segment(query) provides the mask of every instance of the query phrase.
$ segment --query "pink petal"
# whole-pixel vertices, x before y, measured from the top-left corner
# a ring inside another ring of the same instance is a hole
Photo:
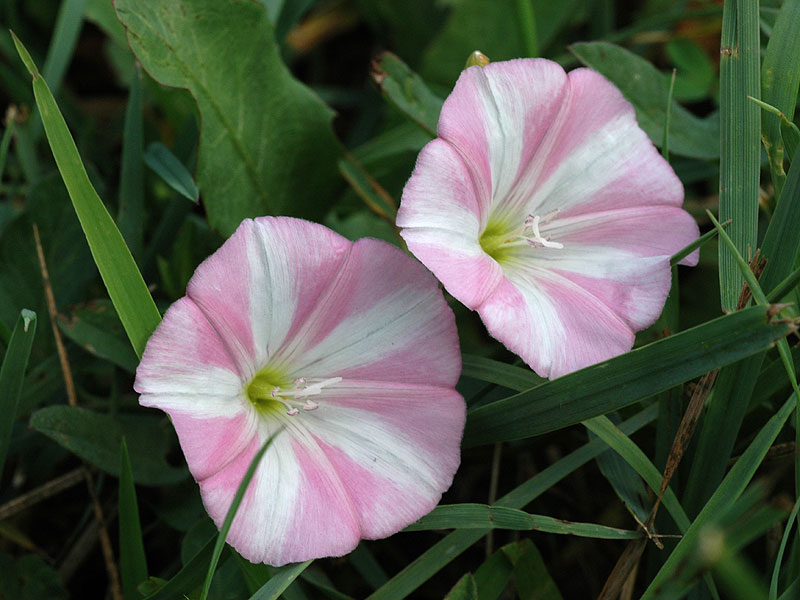
[[[453,315],[443,298],[436,281],[424,267],[390,244],[377,240],[363,239],[356,242],[333,282],[325,291],[290,343],[280,351],[278,360],[290,367],[295,377],[342,377],[346,380],[364,378],[403,382],[422,383],[452,387],[458,379],[461,365],[457,334]]]
[[[577,69],[569,73],[569,91],[560,110],[529,169],[529,173],[517,193],[529,199],[526,211],[541,214],[557,209],[565,216],[640,206],[655,205],[681,206],[683,198],[682,184],[647,136],[638,126],[633,107],[614,86],[598,73],[587,69]]]
[[[199,266],[187,287],[187,294],[201,309],[220,336],[236,362],[244,379],[249,379],[283,343],[314,303],[317,296],[336,272],[347,251],[350,242],[322,226],[298,219],[264,217],[255,221],[245,220],[223,246]]]
[[[531,268],[514,272],[478,310],[490,334],[519,356],[541,376],[554,378],[629,351],[635,341],[633,331],[601,301],[577,285],[566,279],[539,269]]]
[[[347,492],[357,515],[362,537],[370,539],[385,537],[426,514],[436,506],[443,491],[449,488],[460,461],[460,444],[465,418],[465,407],[460,395],[452,389],[406,384],[390,384],[380,381],[361,381],[333,386],[320,402],[320,408],[309,414],[309,430],[325,453]]]
[[[488,209],[488,199],[477,199],[470,174],[454,147],[437,138],[424,147],[418,158],[414,173],[404,188],[401,206],[397,216],[397,225],[404,228],[402,234],[409,248],[443,283],[450,293],[470,308],[479,305],[499,283],[502,275],[499,265],[484,252],[478,240],[486,224],[486,213]]]
[[[566,74],[557,63],[541,59],[519,59],[505,62],[491,63],[485,67],[472,67],[464,71],[443,106],[438,127],[439,136],[456,148],[474,174],[480,202],[488,209],[490,201],[506,197],[536,152],[562,100],[566,87]]]
[[[206,394],[227,398],[235,396],[241,391],[242,385],[234,362],[213,327],[194,303],[189,298],[182,298],[173,304],[165,314],[161,323],[148,342],[137,372],[134,389],[141,394],[161,394],[186,395],[181,402],[191,405],[198,390],[202,390]]]

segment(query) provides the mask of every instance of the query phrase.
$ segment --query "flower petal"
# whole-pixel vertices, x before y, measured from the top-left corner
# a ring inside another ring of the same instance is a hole
[[[460,444],[465,418],[465,406],[460,395],[452,389],[406,384],[387,384],[381,381],[360,381],[331,387],[320,401],[320,407],[308,415],[309,429],[325,453],[351,499],[358,518],[362,537],[370,539],[385,537],[426,514],[436,506],[442,494],[450,485],[460,462]]]
[[[646,205],[663,205],[680,206],[683,199],[683,188],[678,178],[637,123],[634,108],[610,82],[593,70],[577,69],[569,73],[569,91],[559,112],[520,185],[511,196],[528,201],[521,213],[537,213],[543,215],[557,208],[560,216],[566,216]]]
[[[313,305],[318,295],[338,269],[349,247],[348,240],[322,226],[298,219],[265,217],[255,221],[245,220],[223,246],[199,266],[187,287],[187,294],[200,308],[219,335],[234,358],[243,379],[248,380],[265,364],[272,353],[279,348]]]
[[[462,72],[453,91],[443,105],[438,126],[438,135],[457,149],[474,174],[480,202],[487,210],[490,201],[505,198],[527,166],[539,147],[561,103],[566,87],[567,75],[557,63],[541,59],[520,59],[503,62],[491,63],[484,67],[471,67]]]
[[[520,268],[507,271],[508,277],[478,310],[490,334],[519,356],[542,377],[554,378],[629,351],[634,341],[634,331],[600,300],[571,281],[550,272],[525,265]]]
[[[137,369],[134,389],[141,394],[169,394],[184,398],[181,403],[193,404],[193,398],[200,389],[207,395],[225,398],[235,397],[241,390],[242,385],[232,358],[216,332],[199,308],[189,298],[181,298],[168,309],[161,323],[148,341],[141,362]]]
[[[403,190],[402,202],[397,217],[397,225],[404,228],[401,233],[409,248],[443,283],[450,293],[470,308],[479,305],[500,282],[502,275],[499,265],[484,252],[478,240],[486,224],[487,201],[478,201],[469,171],[453,146],[437,138],[425,146],[418,157],[414,173]]]
[[[295,377],[341,377],[347,380],[365,378],[453,387],[458,378],[461,364],[454,316],[444,300],[436,281],[426,269],[394,246],[378,240],[363,239],[356,242],[333,282],[323,294],[290,343],[281,350],[278,360],[289,366]]]

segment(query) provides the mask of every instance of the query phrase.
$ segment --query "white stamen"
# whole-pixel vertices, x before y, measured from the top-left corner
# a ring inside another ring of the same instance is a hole
[[[533,246],[540,245],[544,247],[558,249],[563,249],[563,244],[549,241],[549,239],[542,236],[539,230],[539,225],[541,221],[541,217],[538,215],[529,215],[524,222],[523,234],[527,231],[531,231],[533,236],[525,236],[528,243]],[[545,216],[545,222],[553,218],[554,214],[552,211]]]
[[[303,406],[303,410],[306,411],[311,411],[316,410],[319,406],[319,404],[307,398]]]
[[[272,398],[276,398],[279,392],[280,392],[280,388],[279,386],[275,386],[271,392],[271,394]]]
[[[289,416],[296,416],[298,413],[299,415],[299,410],[297,408],[293,407],[289,409],[286,414]]]

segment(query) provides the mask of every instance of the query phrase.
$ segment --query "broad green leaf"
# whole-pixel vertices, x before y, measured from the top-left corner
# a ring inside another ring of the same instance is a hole
[[[415,122],[432,137],[436,136],[438,119],[443,102],[442,98],[433,93],[419,75],[415,73],[399,58],[392,53],[386,52],[374,60],[372,75],[385,95],[403,112]]]
[[[530,514],[520,510],[506,507],[477,504],[440,505],[430,513],[407,527],[403,531],[417,531],[437,529],[505,529],[522,531],[531,530],[584,537],[608,539],[632,539],[641,537],[641,533],[590,523],[575,523],[541,515]]]
[[[795,399],[792,395],[759,432],[742,455],[738,459],[714,494],[710,498],[650,584],[642,597],[642,600],[652,599],[660,587],[674,576],[691,550],[695,547],[707,524],[714,521],[715,517],[730,508],[737,500],[755,473],[763,458],[795,408]]]
[[[190,173],[179,159],[165,146],[159,142],[154,142],[148,145],[143,161],[156,173],[174,190],[186,198],[196,203],[199,201],[199,191]]]
[[[800,80],[800,34],[800,0],[786,0],[782,6],[769,40],[761,69],[761,99],[785,114],[790,116],[794,114]],[[762,138],[769,159],[773,185],[775,186],[776,197],[780,197],[785,177],[783,164],[785,143],[781,130],[781,120],[779,116],[765,112],[762,115]]]
[[[399,600],[406,597],[477,541],[481,539],[489,530],[459,530],[451,533],[431,547],[409,564],[383,586],[368,597],[368,600]],[[545,469],[498,500],[495,505],[521,509],[565,477],[597,456],[609,447],[602,441],[596,438]],[[638,430],[654,419],[657,413],[657,406],[651,405],[633,417],[622,423],[619,428],[624,434],[629,435]]]
[[[466,573],[453,587],[444,598],[444,600],[479,600],[478,591],[474,576],[470,573]]]
[[[36,313],[25,309],[20,312],[0,368],[0,475],[2,475],[4,463],[9,446],[13,426],[16,419],[25,374],[33,340],[35,336],[37,321]]]
[[[696,42],[688,38],[678,38],[669,41],[666,46],[668,56],[677,70],[675,82],[674,97],[680,101],[698,101],[707,97],[715,79],[715,68],[708,55]]]
[[[725,0],[724,4],[720,59],[720,106],[721,136],[719,217],[721,221],[732,220],[727,230],[740,254],[747,257],[757,245],[758,199],[760,176],[760,134],[761,118],[759,108],[747,98],[760,96],[759,57],[759,24],[758,3],[751,0]],[[744,279],[731,253],[722,243],[719,247],[719,262],[721,305],[725,311],[734,311]]]
[[[0,598],[8,599],[33,600],[45,599],[50,600],[66,600],[71,596],[64,588],[58,571],[41,557],[33,554],[24,555],[16,559],[6,553],[0,553],[0,571],[3,575],[0,579]]]
[[[465,434],[465,445],[469,446],[535,436],[613,411],[689,380],[712,369],[729,364],[766,348],[789,332],[792,326],[782,322],[771,323],[769,308],[758,306],[727,315],[612,359],[565,376],[503,400],[478,408],[469,414]]]
[[[230,235],[243,218],[264,215],[296,215],[308,218],[320,217],[327,209],[338,181],[336,166],[339,149],[331,128],[332,111],[304,86],[294,79],[282,61],[266,10],[261,4],[247,0],[220,3],[216,0],[153,0],[145,3],[135,0],[117,0],[115,7],[119,18],[127,28],[129,44],[144,68],[163,85],[187,88],[197,101],[202,120],[196,181],[203,197],[210,224],[224,235]]]
[[[125,600],[139,600],[141,596],[137,591],[137,586],[147,579],[147,562],[144,548],[135,487],[125,439],[123,438],[120,449],[121,459],[119,485],[119,512],[120,572]]]
[[[58,317],[58,324],[63,334],[89,352],[118,366],[130,373],[134,373],[138,364],[138,358],[125,337],[124,329],[111,303],[107,300],[102,299],[74,307],[68,317]]]
[[[160,321],[160,315],[130,253],[120,233],[88,178],[69,130],[47,85],[20,41],[14,37],[17,50],[33,78],[33,89],[51,149],[80,221],[93,256],[116,309],[137,355],[141,356],[148,338]]]
[[[570,45],[570,50],[587,66],[598,71],[615,84],[636,109],[638,123],[656,145],[662,145],[669,88],[669,80],[649,62],[627,50],[607,42],[589,42]],[[716,115],[700,120],[674,101],[670,111],[670,153],[677,155],[705,159],[713,159],[719,156],[719,124]]]
[[[32,415],[30,426],[98,468],[116,477],[120,475],[120,445],[122,438],[126,437],[135,482],[146,485],[164,485],[174,483],[188,477],[187,469],[170,466],[165,459],[169,444],[168,431],[164,428],[162,419],[150,416],[120,416],[114,417],[83,408],[60,405],[43,408]]]

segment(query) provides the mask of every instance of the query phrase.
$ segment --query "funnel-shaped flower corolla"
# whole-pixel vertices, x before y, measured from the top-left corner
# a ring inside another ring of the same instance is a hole
[[[169,414],[209,515],[220,526],[249,464],[266,439],[280,430],[261,462],[234,519],[227,541],[249,560],[275,565],[350,552],[361,539],[387,537],[431,510],[449,486],[460,461],[460,442],[465,419],[465,404],[454,388],[461,367],[454,316],[445,301],[435,279],[418,263],[388,243],[367,239],[353,243],[319,225],[287,217],[246,220],[220,249],[199,266],[188,285],[187,296],[173,304],[148,343],[134,382],[142,405],[160,408]]]
[[[697,238],[698,228],[692,217],[681,208],[684,193],[679,179],[636,123],[635,111],[616,88],[596,72],[580,68],[567,75],[557,63],[540,59],[521,59],[466,68],[441,110],[437,138],[425,146],[404,191],[397,221],[409,248],[441,281],[453,296],[480,315],[489,332],[543,376],[556,377],[627,351],[632,347],[635,332],[654,323],[662,309],[671,284],[669,257]],[[696,251],[682,264],[697,264]]]

